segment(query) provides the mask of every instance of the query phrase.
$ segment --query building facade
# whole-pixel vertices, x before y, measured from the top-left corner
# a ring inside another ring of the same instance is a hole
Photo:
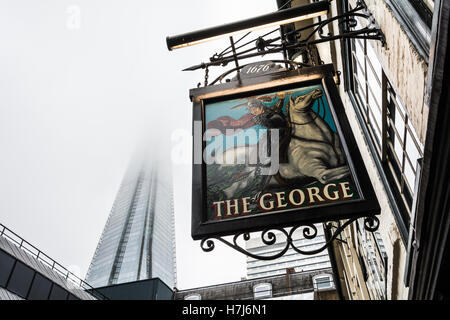
[[[172,289],[176,284],[176,270],[173,202],[172,179],[170,166],[160,164],[158,159],[151,155],[136,154],[132,160],[124,177],[89,268],[86,279],[91,282],[94,287],[101,287],[147,279],[158,278]]]
[[[338,300],[338,295],[333,280],[333,276],[331,267],[318,270],[301,272],[287,273],[283,275],[277,275],[209,286],[178,291],[174,292],[174,300]]]
[[[323,30],[332,34],[361,29],[371,24],[379,27],[385,36],[385,42],[360,38],[324,42],[316,46],[320,62],[332,63],[341,74],[338,88],[348,118],[381,207],[379,231],[372,233],[365,231],[363,220],[351,224],[341,235],[341,241],[333,241],[333,264],[344,299],[396,299],[445,297],[445,290],[435,293],[439,285],[437,279],[448,278],[440,268],[446,264],[444,248],[448,242],[448,210],[443,210],[449,186],[439,179],[429,180],[434,155],[439,151],[433,149],[437,131],[445,135],[445,129],[437,127],[439,100],[445,98],[445,61],[447,55],[448,19],[448,2],[436,0],[399,1],[385,0],[337,0],[331,2],[329,18],[344,14],[361,5],[365,6],[370,19],[359,19],[345,23],[337,19]],[[441,149],[441,176],[444,172],[445,162],[448,144]],[[428,227],[426,235],[422,230],[423,249],[419,250],[420,235],[416,229]],[[303,5],[313,1],[303,0],[290,1],[290,6]],[[429,267],[428,274],[418,271],[420,263]],[[425,197],[433,191],[436,205]],[[431,208],[440,207],[440,214],[436,209],[436,216],[431,216]],[[280,8],[289,1],[277,1]],[[419,285],[421,290],[418,294],[414,286]],[[430,211],[429,222],[424,212]],[[305,56],[300,56],[301,62],[313,62],[304,60]],[[429,237],[436,237],[435,242],[429,241]],[[320,21],[316,19],[302,24]],[[430,109],[434,102],[435,109]]]
[[[123,283],[107,286],[95,288],[95,291],[100,293],[107,297],[110,300],[173,300],[173,289],[167,286],[163,281],[158,278],[149,279],[136,281]]]
[[[260,260],[247,256],[247,278],[250,279],[285,274],[287,269],[295,272],[310,271],[331,267],[329,256],[327,250],[321,252],[313,255],[303,255],[298,253],[290,247],[282,257],[272,260]],[[262,256],[269,256],[280,251],[280,248],[286,247],[286,240],[283,234],[279,233],[275,233],[277,241],[274,245],[268,246],[264,244],[260,238],[253,238],[246,242],[246,250],[251,253]],[[321,247],[325,244],[325,237],[322,225],[316,225],[318,232],[316,238],[309,240],[304,237],[302,230],[298,229],[293,233],[293,242],[294,246],[303,251],[310,251],[315,250]]]

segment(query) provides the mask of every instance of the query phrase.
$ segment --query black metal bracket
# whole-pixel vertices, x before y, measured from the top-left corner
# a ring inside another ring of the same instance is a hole
[[[357,220],[359,218],[353,218],[342,223],[338,222],[338,227],[333,226],[333,221],[325,222],[325,226],[330,232],[331,236],[325,244],[319,248],[310,251],[297,248],[294,242],[293,235],[296,230],[303,228],[303,237],[310,240],[315,239],[318,234],[317,228],[314,224],[310,223],[301,224],[290,227],[289,231],[284,228],[268,228],[261,231],[261,239],[264,245],[271,246],[276,245],[277,251],[275,254],[267,255],[257,255],[248,251],[237,243],[241,236],[246,241],[250,240],[251,236],[248,232],[234,234],[232,242],[220,237],[205,238],[201,241],[200,245],[203,251],[208,252],[214,250],[215,246],[214,240],[218,240],[237,251],[249,257],[259,260],[273,260],[281,257],[291,248],[297,253],[305,255],[313,255],[321,252],[328,248],[332,243],[341,233],[345,228]],[[374,232],[378,230],[379,224],[379,219],[375,216],[364,217],[364,229],[370,232]],[[278,231],[285,240],[281,242],[277,242],[277,238],[276,231]],[[285,246],[279,247],[280,244]]]
[[[234,62],[236,66],[234,70],[239,71],[239,60],[270,54],[283,53],[283,60],[287,60],[286,55],[287,50],[302,50],[308,52],[313,45],[334,40],[349,39],[367,39],[380,41],[385,45],[385,37],[379,26],[376,23],[372,15],[367,9],[363,1],[359,0],[355,8],[343,14],[323,20],[319,19],[319,21],[310,25],[290,31],[284,32],[284,28],[278,28],[256,38],[242,44],[238,44],[250,34],[250,32],[235,41],[230,37],[231,45],[221,52],[215,54],[208,59],[211,61],[188,67],[182,71],[190,71],[207,68],[211,66],[226,66],[230,62]],[[332,34],[324,29],[338,20],[339,30],[338,34]],[[294,34],[297,38],[297,43],[290,43],[286,42],[287,37]],[[280,36],[272,38],[267,38],[276,31],[280,31]],[[307,36],[301,33],[308,32]]]

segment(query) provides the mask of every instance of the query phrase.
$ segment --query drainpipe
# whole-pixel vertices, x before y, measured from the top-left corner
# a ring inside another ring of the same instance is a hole
[[[288,295],[291,295],[290,280],[290,275],[291,273],[295,273],[295,269],[293,268],[286,268],[286,278],[288,291]]]

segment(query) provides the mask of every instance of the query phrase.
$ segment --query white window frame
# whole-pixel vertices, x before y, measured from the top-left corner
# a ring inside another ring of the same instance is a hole
[[[184,299],[185,300],[202,300],[202,298],[200,294],[196,293],[192,294],[190,294],[185,296]]]
[[[272,284],[270,283],[259,283],[253,287],[253,290],[254,298],[257,299],[271,298],[272,296]]]
[[[313,283],[314,289],[318,291],[325,290],[333,289],[334,287],[334,283],[332,275],[328,274],[320,274],[313,277]],[[325,281],[319,281],[322,279],[326,279],[324,278],[328,278],[328,281],[324,282]],[[321,285],[326,284],[328,285],[319,287],[319,283]]]

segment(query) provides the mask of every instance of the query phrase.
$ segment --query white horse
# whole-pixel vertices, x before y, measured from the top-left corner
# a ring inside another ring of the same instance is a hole
[[[291,95],[289,103],[289,120],[291,124],[291,139],[287,151],[288,163],[280,165],[279,173],[283,179],[299,179],[308,177],[312,177],[325,184],[337,179],[345,177],[350,174],[349,168],[346,164],[345,157],[341,148],[339,137],[320,116],[311,110],[315,100],[321,97],[323,93],[319,88],[304,95],[293,98]]]

